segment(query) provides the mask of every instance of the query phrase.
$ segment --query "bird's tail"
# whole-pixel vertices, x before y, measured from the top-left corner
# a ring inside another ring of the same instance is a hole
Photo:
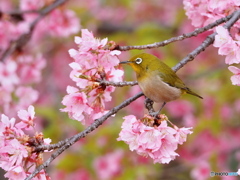
[[[202,97],[191,90],[192,89],[187,88],[185,89],[186,93],[193,95],[199,98],[203,99],[203,97]]]

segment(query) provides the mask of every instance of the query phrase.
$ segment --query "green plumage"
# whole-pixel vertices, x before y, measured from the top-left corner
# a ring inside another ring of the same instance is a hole
[[[135,71],[137,75],[137,78],[138,82],[142,82],[146,80],[146,79],[150,81],[153,79],[156,81],[156,77],[153,76],[159,76],[162,81],[172,87],[174,87],[181,90],[182,93],[187,93],[195,96],[202,99],[203,98],[188,88],[183,82],[170,67],[161,61],[155,56],[150,54],[144,53],[132,57],[129,61],[121,63],[129,63]],[[161,93],[161,89],[159,89],[159,93]]]

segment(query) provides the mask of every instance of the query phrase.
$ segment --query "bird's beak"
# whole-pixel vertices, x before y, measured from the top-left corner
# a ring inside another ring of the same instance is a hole
[[[128,64],[132,62],[130,61],[124,61],[122,62],[118,63],[120,64]]]

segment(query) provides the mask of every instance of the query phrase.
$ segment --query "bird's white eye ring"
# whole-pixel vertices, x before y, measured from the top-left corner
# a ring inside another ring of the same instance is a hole
[[[136,64],[141,64],[142,62],[142,58],[136,58],[135,60]]]

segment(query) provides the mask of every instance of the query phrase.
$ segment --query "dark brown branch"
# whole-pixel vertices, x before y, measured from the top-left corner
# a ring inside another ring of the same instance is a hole
[[[61,5],[68,1],[69,0],[57,0],[45,8],[40,11],[39,12],[40,15],[31,23],[29,28],[29,32],[26,33],[21,35],[18,39],[10,43],[8,48],[4,51],[1,58],[0,57],[0,61],[2,61],[9,56],[14,52],[17,50],[22,49],[22,47],[26,45],[29,40],[30,40],[34,29],[40,20],[41,20],[48,14],[56,8]]]
[[[127,46],[116,46],[115,49],[118,50],[122,51],[126,51],[134,49],[142,50],[143,49],[150,49],[165,46],[173,42],[180,41],[193,36],[197,36],[197,35],[206,31],[213,28],[213,27],[218,26],[218,25],[227,21],[232,17],[234,13],[232,13],[232,14],[223,18],[219,19],[213,23],[210,24],[204,27],[195,29],[194,31],[189,33],[183,34],[179,36],[170,38],[170,39],[159,42],[157,42],[150,44],[145,45]]]
[[[113,115],[117,113],[118,111],[127,106],[132,102],[139,98],[139,97],[143,96],[143,93],[142,92],[126,100],[119,105],[113,108],[106,114],[100,118],[95,120],[92,124],[83,131],[75,135],[74,136],[54,145],[54,149],[59,148],[56,152],[53,153],[49,159],[37,168],[36,169],[32,174],[25,179],[25,180],[29,180],[31,179],[43,169],[46,169],[50,163],[64,151],[80,139],[86,136],[86,135],[94,130],[104,122],[108,118]],[[46,148],[45,147],[44,145],[36,148],[35,151],[41,151]]]

